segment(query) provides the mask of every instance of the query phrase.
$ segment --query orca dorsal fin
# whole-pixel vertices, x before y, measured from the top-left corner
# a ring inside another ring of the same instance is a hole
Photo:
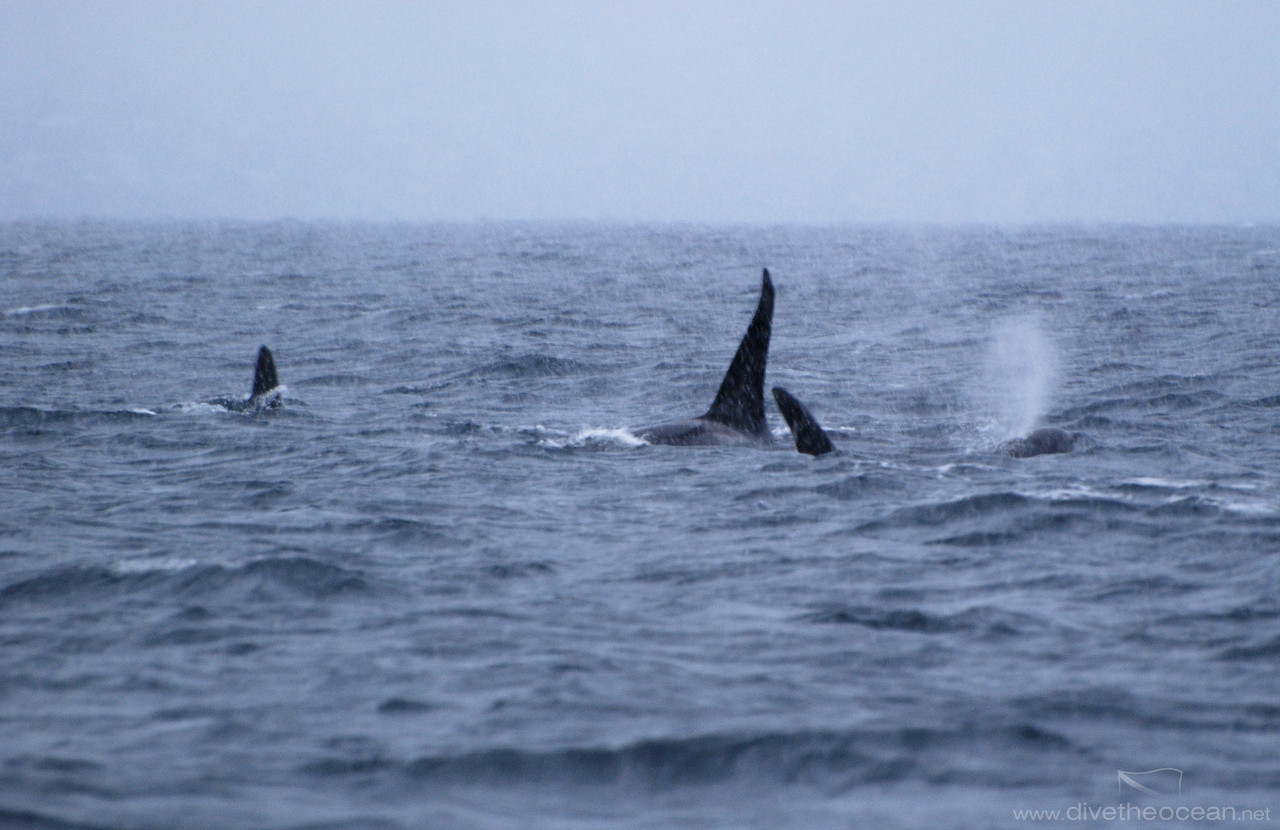
[[[256,398],[279,386],[277,372],[272,354],[266,345],[262,345],[259,351],[255,371],[251,399]]]
[[[794,437],[797,450],[802,453],[818,456],[833,451],[835,447],[812,415],[802,403],[782,387],[773,387],[772,393]]]
[[[726,373],[712,406],[702,418],[719,423],[741,432],[753,435],[767,435],[767,425],[764,406],[763,389],[774,302],[774,290],[768,270],[764,268],[760,298],[754,316]]]

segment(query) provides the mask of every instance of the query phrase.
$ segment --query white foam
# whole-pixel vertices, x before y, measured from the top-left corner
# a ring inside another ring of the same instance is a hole
[[[625,428],[610,429],[598,428],[584,430],[577,434],[573,439],[585,443],[598,443],[603,442],[616,443],[626,447],[637,447],[647,445],[647,441],[633,434]]]
[[[1252,499],[1240,496],[1227,497],[1199,492],[1210,486],[1210,482],[1172,480],[1153,477],[1140,477],[1126,480],[1124,483],[1171,491],[1158,500],[1159,504],[1166,505],[1202,503],[1228,512],[1249,516],[1272,516],[1280,512],[1280,507],[1275,501],[1262,498]],[[1077,485],[1048,491],[1040,495],[1052,501],[1068,500],[1080,497],[1099,498],[1133,504],[1142,504],[1147,502],[1128,493],[1103,491],[1082,485]],[[1253,486],[1216,485],[1229,490],[1251,490]]]
[[[648,443],[624,428],[589,428],[570,435],[563,433],[543,435],[537,442],[541,445],[556,449],[572,448],[610,444],[631,448],[643,446]],[[538,426],[539,431],[549,433],[553,432]]]
[[[1039,493],[1025,493],[1024,495],[1034,498],[1041,498],[1051,501],[1070,501],[1078,499],[1095,499],[1112,501],[1133,502],[1133,498],[1127,494],[1106,491],[1081,484],[1076,484],[1047,490]]]
[[[122,575],[130,575],[157,572],[172,572],[184,570],[198,564],[198,560],[179,557],[164,557],[162,558],[145,558],[118,560],[112,566],[115,572]]]
[[[66,307],[64,305],[58,304],[46,304],[37,306],[25,307],[19,307],[8,310],[4,312],[5,316],[21,316],[55,310]]]
[[[224,413],[227,411],[225,407],[213,403],[196,401],[192,402],[180,403],[174,406],[172,410],[186,414],[197,414]]]
[[[1139,486],[1155,488],[1174,489],[1184,489],[1201,488],[1206,486],[1206,482],[1172,480],[1155,477],[1136,477],[1138,478],[1129,479],[1127,483]]]
[[[1280,512],[1275,503],[1262,501],[1229,500],[1218,498],[1211,498],[1206,500],[1229,512],[1254,517],[1273,516]]]
[[[256,412],[283,405],[287,387],[282,384],[269,390],[256,399],[252,410]]]

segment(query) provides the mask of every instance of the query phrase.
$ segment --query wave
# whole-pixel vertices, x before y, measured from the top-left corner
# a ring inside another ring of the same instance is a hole
[[[42,409],[34,407],[19,406],[17,407],[0,407],[0,429],[27,430],[60,425],[71,425],[79,423],[125,422],[153,417],[156,412],[146,409],[96,410],[78,410]]]
[[[1269,520],[1280,519],[1280,504],[1266,492],[1262,485],[1252,482],[1223,482],[1208,480],[1185,480],[1154,477],[1139,477],[1118,483],[1115,488],[1118,492],[1157,501],[1149,508],[1149,512],[1165,515],[1178,514],[1209,516],[1221,512],[1267,524]]]
[[[1211,518],[1226,513],[1265,524],[1280,518],[1280,506],[1264,496],[1252,496],[1246,488],[1229,487],[1208,482],[1167,482],[1157,479],[1135,479],[1104,489],[1074,486],[1033,493],[998,491],[908,506],[895,510],[885,517],[865,523],[859,529],[872,530],[945,526],[956,522],[1001,517],[1040,517],[1041,523],[1027,525],[1024,529],[1055,526],[1070,518],[1112,518],[1130,516],[1140,518]]]
[[[0,826],[7,830],[135,830],[140,827],[175,826],[128,819],[112,824],[104,824],[100,818],[83,821],[58,817],[42,810],[11,809],[0,806]],[[392,821],[370,816],[348,819],[322,819],[318,821],[284,825],[261,824],[256,826],[280,827],[284,830],[401,830],[405,826]],[[227,827],[246,826],[233,821],[228,822],[225,817],[211,821],[195,821],[188,826],[211,827]]]
[[[1110,531],[1123,527],[1144,536],[1167,534],[1172,526],[1184,527],[1184,533],[1200,538],[1208,531],[1220,533],[1234,545],[1274,537],[1273,529],[1280,528],[1280,506],[1273,497],[1207,485],[1201,488],[1169,488],[1129,482],[1102,489],[1075,486],[1034,493],[998,491],[900,507],[856,526],[860,532],[897,534],[926,532],[933,537],[923,539],[923,544],[968,547],[998,546],[1051,534],[1103,527]],[[1222,520],[1210,527],[1205,523]]]
[[[1101,391],[1087,403],[1065,408],[1056,414],[1062,419],[1071,420],[1124,411],[1131,411],[1149,414],[1149,410],[1178,411],[1196,410],[1220,404],[1228,397],[1216,387],[1220,379],[1210,375],[1185,376],[1175,375],[1163,375],[1156,377],[1117,385]]]
[[[1239,646],[1223,649],[1219,655],[1220,660],[1230,661],[1280,660],[1280,636],[1275,636],[1261,642],[1246,646]]]
[[[322,778],[401,776],[425,785],[484,785],[504,787],[526,784],[629,786],[651,791],[745,779],[786,785],[803,784],[842,790],[861,784],[880,784],[948,774],[945,765],[963,764],[977,746],[989,752],[1072,753],[1074,745],[1063,736],[1026,722],[1010,724],[963,724],[955,728],[917,727],[881,730],[811,731],[717,734],[680,738],[647,739],[617,747],[582,746],[539,751],[502,747],[458,754],[432,755],[404,761],[371,751],[322,757],[303,765],[303,773]],[[1042,781],[1029,774],[1026,784],[1056,784],[1048,768]],[[949,772],[971,779],[985,773],[968,768]],[[989,784],[1008,785],[1000,772],[991,771]]]
[[[332,373],[321,375],[311,376],[304,379],[299,383],[305,386],[345,388],[358,388],[367,385],[369,380],[367,376],[354,373]]]
[[[534,352],[506,358],[488,363],[465,372],[466,376],[494,379],[511,379],[553,377],[560,377],[597,371],[596,367],[575,360]]]
[[[901,491],[905,486],[901,481],[889,477],[863,473],[846,477],[831,483],[820,485],[814,488],[817,493],[841,500],[855,500],[870,495]]]
[[[84,823],[60,819],[49,815],[34,811],[7,809],[0,806],[0,825],[9,830],[106,830],[107,826],[95,823]]]
[[[858,529],[869,530],[942,525],[958,519],[968,519],[980,516],[1016,512],[1034,504],[1033,498],[1014,492],[994,492],[967,496],[946,501],[914,505],[893,511],[888,517],[865,523]]]
[[[1030,615],[1011,612],[991,607],[972,608],[953,614],[932,614],[916,609],[891,609],[862,606],[829,606],[798,617],[800,621],[821,624],[838,624],[853,625],[874,630],[884,630],[926,634],[942,634],[962,632],[976,632],[984,636],[1013,636],[1032,630],[1042,630],[1048,626],[1048,621]]]
[[[303,599],[319,600],[369,592],[370,586],[361,573],[306,557],[268,557],[237,566],[214,564],[198,564],[191,560],[169,558],[153,560],[149,567],[144,560],[128,560],[114,567],[95,565],[56,568],[0,588],[0,607],[21,604],[81,603],[113,600],[125,595],[148,592],[164,597],[180,598],[185,601],[217,598],[231,594],[240,601],[267,602]]]
[[[349,534],[353,533],[366,534],[395,545],[417,547],[430,543],[437,544],[455,541],[446,527],[426,520],[393,515],[374,517],[357,517],[340,520],[325,521],[312,528],[312,532]]]
[[[92,309],[82,301],[73,300],[70,302],[37,304],[29,306],[20,306],[7,309],[0,313],[0,317],[21,319],[35,321],[44,320],[67,321],[75,322],[87,319]]]

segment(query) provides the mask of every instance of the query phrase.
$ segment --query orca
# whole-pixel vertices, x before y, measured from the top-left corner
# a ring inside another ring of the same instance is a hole
[[[767,443],[770,439],[765,412],[763,390],[774,303],[774,290],[768,269],[764,269],[760,296],[754,316],[723,379],[717,394],[709,410],[703,415],[696,418],[661,424],[636,431],[636,436],[649,443],[676,446],[700,446],[739,443]]]
[[[779,409],[782,413],[794,438],[797,451],[817,457],[834,451],[835,447],[816,420],[805,406],[783,387],[773,387],[772,392]]]
[[[1015,458],[1026,458],[1046,454],[1054,454],[1071,452],[1077,434],[1058,428],[1050,427],[1034,430],[1025,437],[1012,440],[1004,445],[1005,452]]]
[[[254,375],[252,390],[249,398],[244,400],[223,398],[216,402],[232,412],[257,412],[275,409],[283,405],[283,398],[272,353],[266,345],[262,345],[259,350]]]

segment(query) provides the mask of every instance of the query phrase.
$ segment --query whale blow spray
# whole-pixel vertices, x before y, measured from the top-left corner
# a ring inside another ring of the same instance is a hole
[[[1002,439],[1008,439],[1024,435],[1032,429],[1050,405],[1059,363],[1057,351],[1042,325],[1038,315],[1028,314],[1004,320],[994,328],[987,352],[984,375],[986,395]]]

